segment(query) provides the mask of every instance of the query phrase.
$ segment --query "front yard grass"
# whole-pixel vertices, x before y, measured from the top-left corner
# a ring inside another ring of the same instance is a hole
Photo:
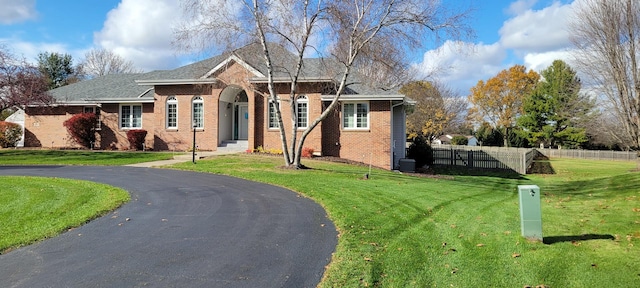
[[[77,227],[118,207],[129,200],[129,194],[124,190],[106,185],[85,181],[55,178],[10,176],[0,176],[0,239],[0,253],[13,248],[30,244],[36,241],[55,236],[73,227]]]
[[[96,150],[92,151],[84,150],[38,150],[16,149],[0,149],[0,165],[113,165],[117,166],[138,163],[172,159],[174,153],[159,152],[113,151],[100,151]]]
[[[510,174],[490,173],[484,176],[466,176],[442,170],[449,175],[427,178],[374,169],[370,180],[362,180],[369,167],[305,160],[310,170],[281,169],[282,158],[250,155],[228,155],[200,161],[195,165],[191,163],[176,164],[174,168],[223,174],[272,184],[289,188],[315,200],[323,206],[340,231],[339,244],[320,287],[520,287],[542,285],[549,287],[628,287],[640,283],[640,174],[629,171],[635,168],[635,163],[558,159],[550,162],[557,174],[514,177]],[[520,220],[517,186],[521,184],[535,184],[541,187],[544,243],[530,242],[520,236]]]
[[[223,156],[172,166],[181,169],[224,174],[286,187],[313,199],[325,208],[340,231],[338,246],[320,287],[518,287],[542,285],[549,287],[631,287],[640,282],[640,173],[630,171],[636,168],[635,163],[557,159],[549,162],[557,174],[517,176],[500,173],[467,173],[442,169],[436,177],[421,177],[374,169],[369,180],[363,179],[368,167],[309,160],[304,161],[310,170],[281,169],[282,158],[244,154]],[[129,199],[126,192],[106,186],[76,180],[30,177],[0,177],[0,250],[27,244],[79,225],[116,207]],[[131,158],[124,162],[132,163],[150,160],[135,157],[146,153],[59,151],[22,151],[1,150],[0,165],[42,164],[116,165],[118,157]],[[544,243],[530,242],[521,237],[518,201],[516,187],[521,184],[535,184],[541,186]],[[54,218],[77,219],[54,227]],[[39,236],[20,238],[32,230]]]

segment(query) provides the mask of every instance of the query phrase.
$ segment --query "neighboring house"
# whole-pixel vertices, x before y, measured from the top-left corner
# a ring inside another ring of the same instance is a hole
[[[95,113],[100,117],[96,149],[129,149],[126,132],[131,129],[143,129],[148,131],[144,146],[157,150],[189,150],[192,144],[194,124],[196,132],[196,142],[200,150],[215,151],[231,142],[249,149],[261,147],[268,149],[281,149],[280,136],[272,103],[268,100],[267,73],[260,45],[253,44],[218,56],[172,70],[135,74],[113,74],[54,89],[50,92],[56,100],[55,105],[46,107],[27,107],[25,122],[25,147],[75,147],[62,123],[75,114],[85,112]],[[308,136],[304,145],[325,156],[332,156],[368,163],[371,158],[372,165],[389,169],[397,167],[399,159],[404,158],[405,124],[405,106],[410,105],[410,100],[395,91],[372,89],[353,78],[340,99],[340,105]],[[327,108],[336,89],[339,67],[327,65],[330,61],[316,58],[304,59],[304,66],[299,79],[297,108],[299,133]],[[293,71],[297,56],[276,45],[270,50],[276,70],[274,74],[275,89],[281,97],[280,105],[286,132],[290,134],[289,71]]]
[[[4,120],[7,122],[9,122],[17,124],[21,126],[23,132],[22,135],[21,139],[16,143],[16,147],[23,147],[24,145],[24,136],[25,114],[24,110],[20,109],[19,109]]]
[[[448,135],[442,135],[434,140],[433,142],[432,140],[432,144],[439,145],[451,145],[451,140],[456,136],[462,136],[464,135],[459,135],[455,134],[451,135],[447,134]],[[464,136],[465,137],[467,138],[468,142],[467,146],[477,146],[477,140],[475,136]]]

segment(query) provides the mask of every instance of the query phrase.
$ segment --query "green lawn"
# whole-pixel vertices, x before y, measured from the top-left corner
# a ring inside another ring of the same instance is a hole
[[[34,150],[12,149],[0,149],[0,165],[117,165],[124,165],[137,163],[171,159],[173,158],[174,153],[156,152],[141,152],[129,151],[125,152],[119,151],[102,151],[72,150]]]
[[[629,171],[635,168],[635,163],[574,160],[554,160],[550,162],[557,174],[520,177],[495,173],[483,176],[465,176],[442,170],[447,174],[432,178],[418,177],[374,169],[370,180],[362,180],[369,167],[354,166],[308,160],[303,163],[313,169],[297,171],[281,168],[282,158],[247,155],[229,155],[193,163],[184,163],[173,166],[182,169],[225,174],[287,187],[311,198],[322,204],[340,231],[339,244],[321,286],[326,287],[356,287],[360,286],[403,287],[514,287],[545,285],[552,287],[630,287],[640,282],[640,174]],[[547,244],[528,241],[521,237],[517,188],[518,184],[538,184],[542,192],[543,231]]]
[[[322,282],[321,287],[517,287],[543,285],[550,287],[628,287],[640,284],[640,173],[630,171],[636,168],[636,163],[558,159],[549,162],[556,174],[519,176],[511,174],[481,173],[475,176],[450,170],[440,170],[438,177],[419,177],[374,169],[369,180],[362,180],[369,167],[305,160],[304,164],[312,168],[308,170],[282,169],[282,158],[247,154],[222,156],[193,163],[177,164],[174,168],[225,174],[287,187],[315,200],[323,206],[339,229],[339,244]],[[39,223],[33,230],[41,231],[55,221],[38,222],[52,215],[65,219],[88,206],[97,207],[77,192],[109,190],[113,188],[69,180],[42,178],[2,177],[0,193],[0,242],[7,238],[16,238],[28,230],[27,223]],[[107,165],[123,155],[142,155],[146,153],[60,151],[12,152],[3,149],[0,153],[0,164],[45,164],[49,157],[57,159],[46,164]],[[517,189],[518,184],[538,184],[542,192],[543,231],[546,243],[530,242],[521,237]],[[0,250],[50,236],[82,223],[127,201],[119,196],[108,196],[110,205],[94,214],[79,217],[75,224],[63,224],[46,233],[38,232],[38,237],[0,245]],[[23,221],[16,225],[4,224],[14,221]],[[134,157],[136,162],[150,161]],[[14,226],[10,232],[1,229]]]
[[[85,181],[55,178],[0,176],[0,181],[2,185],[0,189],[0,253],[9,249],[29,244],[42,239],[52,237],[73,227],[79,226],[116,208],[129,200],[129,195],[126,191],[106,185]]]

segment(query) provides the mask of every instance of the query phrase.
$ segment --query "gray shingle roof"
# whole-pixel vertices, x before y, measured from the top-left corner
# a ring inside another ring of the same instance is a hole
[[[85,102],[95,102],[119,100],[129,101],[142,100],[153,101],[153,86],[139,85],[136,80],[169,80],[198,79],[206,75],[213,69],[234,55],[239,58],[247,65],[262,74],[267,76],[267,68],[264,62],[261,44],[251,44],[236,50],[171,70],[164,70],[132,74],[113,74],[83,81],[51,90],[50,92],[58,102],[64,103]],[[314,58],[304,58],[303,63],[303,68],[301,72],[301,79],[331,79],[338,81],[343,69],[339,63],[328,59]],[[276,44],[269,44],[270,54],[274,67],[274,77],[288,79],[295,68],[297,55]],[[356,79],[360,78],[354,72],[349,80],[351,84],[345,94],[384,95],[397,94],[397,91],[387,91],[369,87]]]
[[[98,102],[107,99],[135,99],[147,91],[151,87],[140,86],[135,83],[135,80],[152,75],[155,73],[153,72],[141,74],[112,74],[88,80],[83,81],[51,90],[50,94],[55,98],[57,102],[65,103],[82,102],[80,101],[93,102]]]

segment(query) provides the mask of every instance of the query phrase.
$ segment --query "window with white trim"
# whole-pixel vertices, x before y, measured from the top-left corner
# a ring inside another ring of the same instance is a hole
[[[90,106],[86,106],[84,107],[83,108],[83,113],[94,113],[97,119],[96,125],[95,128],[96,130],[100,130],[101,128],[100,109],[98,107]]]
[[[307,128],[308,124],[308,100],[307,96],[303,95],[299,96],[296,102],[297,126],[299,128]]]
[[[278,128],[279,126],[278,120],[277,118],[275,106],[274,102],[270,100],[268,104],[269,111],[268,116],[268,128],[272,129],[273,128]]]
[[[347,102],[342,104],[343,126],[344,129],[369,129],[369,102]]]
[[[135,105],[120,105],[120,128],[125,129],[133,129],[142,128],[142,105],[139,104]]]
[[[171,96],[167,99],[166,104],[166,128],[169,129],[177,129],[178,113],[178,102],[175,96]]]
[[[203,128],[204,126],[204,102],[202,97],[201,96],[197,96],[193,98],[192,103],[192,125],[196,128]]]

